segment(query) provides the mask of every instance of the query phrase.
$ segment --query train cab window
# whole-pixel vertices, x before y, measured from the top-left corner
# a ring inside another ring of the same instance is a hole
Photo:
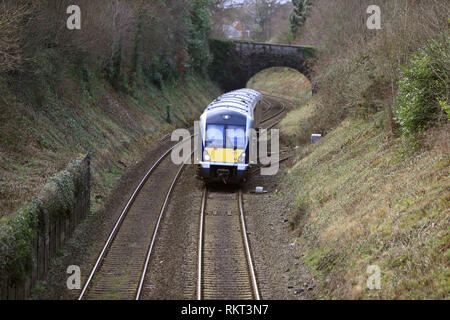
[[[224,129],[224,125],[219,125],[209,124],[208,126],[207,124],[205,145],[206,147],[215,148],[223,148],[224,144],[224,135],[223,133]]]
[[[220,148],[241,149],[245,149],[246,141],[245,130],[245,126],[228,125],[224,125],[208,124],[206,129],[206,133],[205,146],[211,148]]]
[[[228,125],[226,131],[226,148],[240,149],[244,149],[245,147],[245,127],[242,126]]]

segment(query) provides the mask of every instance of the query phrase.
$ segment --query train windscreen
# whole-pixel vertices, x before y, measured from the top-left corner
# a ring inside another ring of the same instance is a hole
[[[206,130],[206,134],[205,147],[212,148],[244,149],[246,144],[245,131],[245,126],[229,125],[224,125],[208,124]]]

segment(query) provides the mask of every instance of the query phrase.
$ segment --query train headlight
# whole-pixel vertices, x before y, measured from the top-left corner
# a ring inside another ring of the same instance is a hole
[[[240,163],[244,163],[246,158],[246,153],[244,153],[246,152],[242,153],[238,159],[239,164]]]
[[[208,150],[204,150],[203,155],[204,162],[205,161],[210,161],[211,159],[211,157],[207,151]]]

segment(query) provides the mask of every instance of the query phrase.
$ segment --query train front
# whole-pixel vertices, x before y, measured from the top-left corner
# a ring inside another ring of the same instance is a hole
[[[214,182],[222,182],[226,184],[233,183],[239,183],[246,180],[248,172],[249,146],[250,130],[253,119],[245,112],[231,108],[216,108],[205,112],[200,119],[201,126],[202,148],[202,160],[200,163],[200,174],[207,183]]]

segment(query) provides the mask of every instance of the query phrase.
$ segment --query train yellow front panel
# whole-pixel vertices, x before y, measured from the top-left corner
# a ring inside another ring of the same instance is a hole
[[[211,157],[211,162],[217,162],[234,163],[238,163],[238,159],[244,151],[245,150],[237,149],[237,150],[226,148],[206,148],[207,151]]]

